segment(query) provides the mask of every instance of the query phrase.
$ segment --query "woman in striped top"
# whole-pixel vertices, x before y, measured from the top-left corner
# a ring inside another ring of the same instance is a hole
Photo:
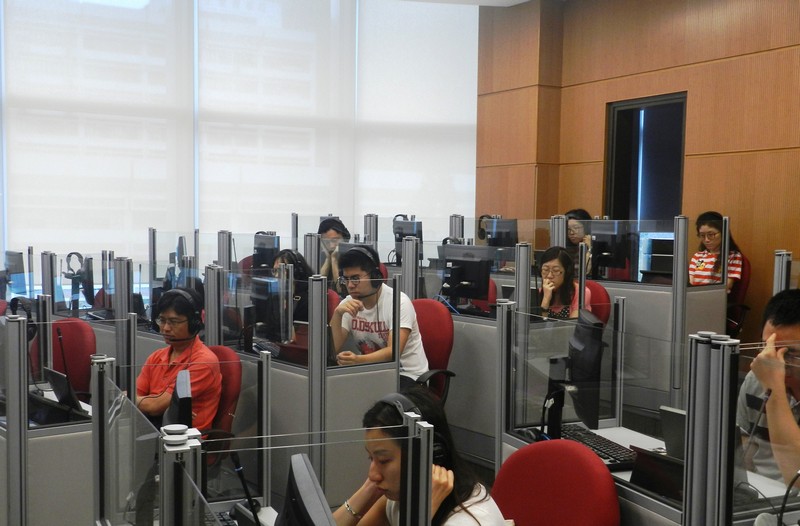
[[[722,281],[722,261],[719,256],[722,245],[723,216],[717,212],[709,211],[699,215],[696,221],[697,234],[700,241],[699,250],[692,256],[689,268],[690,285],[703,285],[719,283]],[[732,235],[730,235],[727,259],[728,263],[728,272],[726,288],[729,294],[735,281],[741,279],[742,273],[743,257]]]

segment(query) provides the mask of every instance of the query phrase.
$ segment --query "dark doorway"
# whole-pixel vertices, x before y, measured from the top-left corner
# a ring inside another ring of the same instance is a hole
[[[670,219],[681,213],[683,155],[686,92],[613,103],[608,105],[608,157],[606,185],[606,213],[611,219],[624,220],[657,220]]]

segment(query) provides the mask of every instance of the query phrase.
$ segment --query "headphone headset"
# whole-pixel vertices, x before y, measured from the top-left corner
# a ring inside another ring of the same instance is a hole
[[[379,402],[389,405],[395,408],[402,418],[406,412],[412,412],[424,417],[419,408],[408,398],[404,395],[399,393],[391,393],[381,398]],[[432,464],[452,468],[450,464],[450,456],[445,442],[442,435],[434,428],[434,436],[432,458]]]
[[[486,230],[485,221],[487,219],[494,219],[490,214],[484,214],[479,217],[477,227],[477,235],[478,239],[482,240],[486,239],[487,234]]]
[[[192,314],[189,316],[188,327],[190,334],[197,335],[204,327],[204,323],[202,319],[202,307],[199,307],[193,295],[183,289],[176,288],[166,291],[159,300],[159,304],[171,295],[178,295],[184,298],[189,304],[192,310]],[[156,322],[157,318],[154,318],[154,323]]]
[[[380,268],[380,263],[374,252],[364,246],[353,246],[347,252],[355,252],[364,255],[373,266],[368,275],[373,288],[377,290],[385,280]],[[340,277],[344,272],[340,269]]]
[[[21,307],[26,314],[27,320],[27,328],[26,333],[27,341],[31,342],[37,334],[37,326],[33,320],[31,308],[27,298],[17,296],[11,299],[9,303],[9,307],[12,314],[16,315],[19,307]]]
[[[329,217],[320,222],[318,229],[318,234],[323,234],[331,229],[341,234],[345,242],[349,242],[351,237],[350,233],[341,220],[335,217]]]
[[[84,272],[84,258],[82,254],[78,252],[69,252],[66,257],[67,271],[63,272],[63,276],[67,279],[82,279]],[[72,259],[74,255],[77,258],[79,265],[78,269],[72,269]]]

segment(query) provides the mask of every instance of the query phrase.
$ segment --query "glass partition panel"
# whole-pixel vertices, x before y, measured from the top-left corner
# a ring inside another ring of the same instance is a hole
[[[527,440],[542,433],[558,438],[561,424],[578,421],[590,429],[598,429],[603,421],[615,421],[617,414],[617,362],[613,350],[615,336],[611,327],[604,327],[600,317],[589,312],[582,312],[580,318],[565,320],[552,319],[516,312],[518,332],[517,345],[510,368],[514,372],[510,380],[514,398],[510,405],[509,432]]]
[[[567,248],[571,253],[573,260],[577,259],[578,242],[586,242],[589,250],[586,263],[588,277],[594,280],[628,281],[670,284],[672,277],[672,265],[674,250],[674,221],[635,221],[595,220],[580,222],[576,220],[569,220],[567,236]]]
[[[218,262],[218,233],[205,233],[201,232],[199,235],[199,247],[197,267],[202,273],[206,266],[215,263],[222,266],[222,262]],[[237,249],[240,249],[235,240],[231,250],[231,257],[232,261],[238,261],[237,257]],[[240,253],[238,256],[241,257],[244,255]]]
[[[184,267],[183,258],[186,256],[194,256],[194,231],[182,232],[174,232],[156,231],[156,246],[155,279],[158,281],[168,281],[171,287],[179,286],[179,282]]]
[[[41,274],[36,274],[40,266],[40,262],[33,261],[34,269],[29,263],[28,253],[27,249],[18,248],[6,250],[4,258],[4,278],[2,282],[4,289],[4,299],[9,300],[17,296],[29,297],[30,298],[35,297],[36,288],[41,289],[41,284],[34,284],[34,276],[38,275],[40,280]]]
[[[229,524],[230,515],[226,512],[214,512],[196,482],[185,468],[185,465],[179,465],[178,469],[183,491],[182,493],[185,506],[183,512],[182,517],[186,524],[209,526],[213,526],[225,524]]]
[[[270,509],[261,512],[260,517],[267,517],[268,524],[279,513],[297,513],[296,506],[305,506],[334,512],[362,486],[369,472],[371,451],[386,447],[386,438],[391,437],[399,443],[405,442],[406,450],[411,439],[406,426],[395,426],[363,429],[280,435],[216,441],[204,440],[203,447],[206,466],[217,465],[221,475],[209,483],[206,492],[210,500],[238,500],[237,511],[249,508],[242,500],[248,495],[261,501],[264,496],[260,493],[258,479],[261,472],[262,459],[266,457],[271,490],[269,498]],[[319,495],[305,493],[297,495],[296,488],[302,476],[319,487]],[[297,472],[298,465],[291,460],[298,455],[304,455],[309,463],[301,463],[312,470],[312,474],[305,470]],[[385,458],[387,452],[376,452],[376,458]],[[291,507],[286,508],[287,496],[292,498]],[[236,469],[243,476],[244,481],[237,476]],[[313,474],[313,480],[307,477]],[[367,510],[359,510],[362,514]]]
[[[106,391],[105,396],[110,405],[105,413],[105,421],[108,431],[109,445],[107,449],[113,455],[106,463],[111,472],[107,489],[110,493],[113,519],[111,524],[158,524],[159,494],[158,430],[135,406],[133,402],[109,379],[104,387]]]
[[[773,418],[768,418],[776,408],[767,409],[766,402],[769,396],[757,378],[750,370],[753,358],[764,346],[760,343],[741,345],[738,368],[740,381],[736,395],[730,404],[735,404],[736,424],[734,435],[734,467],[732,480],[733,510],[735,520],[754,517],[758,513],[764,512],[777,515],[780,511],[787,488],[800,467],[800,447],[795,443],[783,444],[777,443],[775,438],[779,432],[773,426]],[[795,397],[800,395],[800,366],[795,358],[793,349],[796,342],[784,342],[790,349],[786,355],[785,380],[787,397],[779,398],[789,408],[796,423],[800,415],[800,408]],[[785,510],[787,514],[800,510],[800,500],[796,489],[788,493]],[[776,345],[782,347],[781,342]]]

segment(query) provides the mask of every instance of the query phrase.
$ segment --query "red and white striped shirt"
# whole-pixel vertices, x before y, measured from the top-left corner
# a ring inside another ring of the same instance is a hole
[[[714,268],[718,255],[717,253],[712,253],[704,250],[695,253],[691,259],[689,267],[689,279],[691,285],[704,285],[721,283],[722,279],[722,268],[718,272],[714,272]],[[737,251],[730,251],[728,257],[728,278],[736,280],[741,279],[742,273],[743,258],[741,253]]]

